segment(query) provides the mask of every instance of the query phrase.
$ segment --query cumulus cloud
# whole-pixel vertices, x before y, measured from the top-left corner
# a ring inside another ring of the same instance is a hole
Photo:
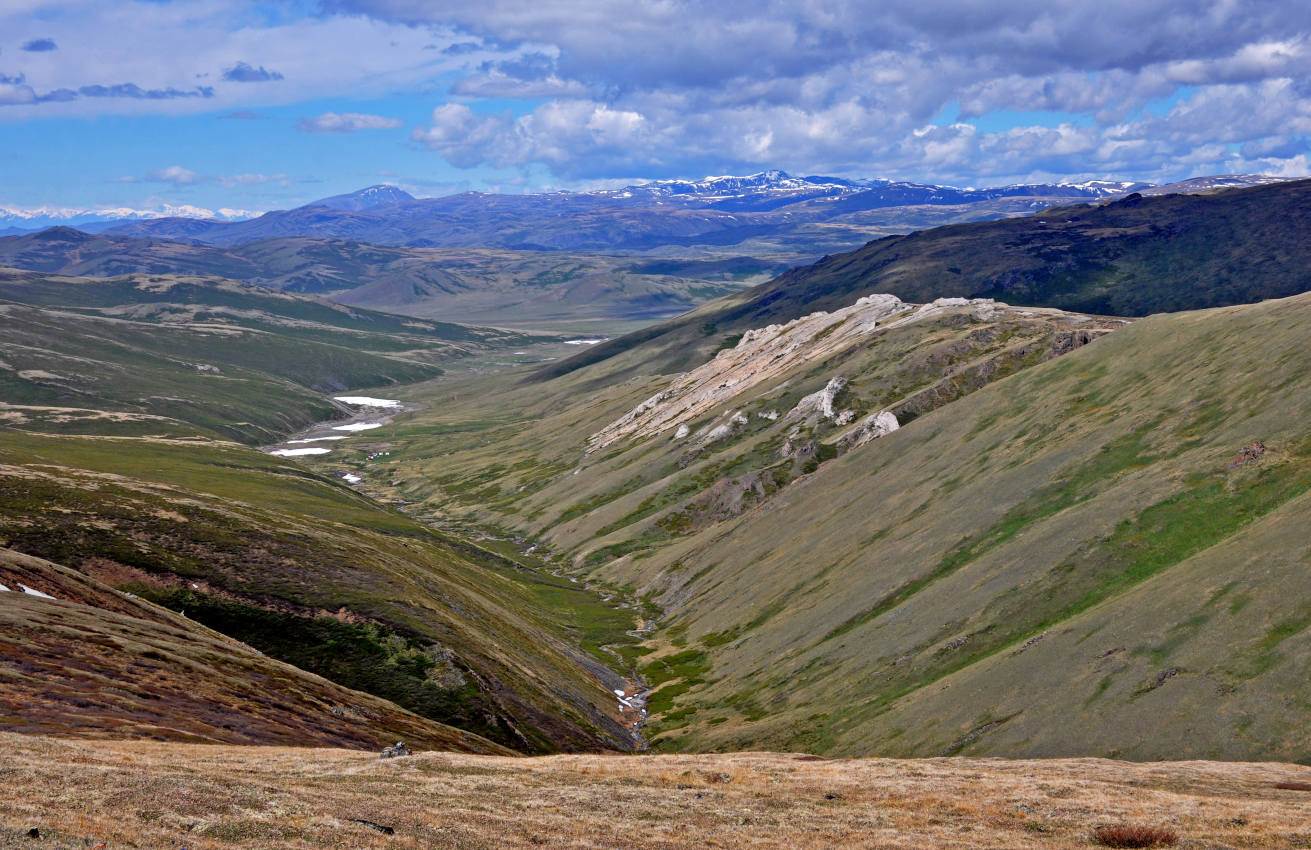
[[[438,153],[460,168],[488,163],[499,166],[520,166],[535,162],[546,162],[568,176],[593,176],[645,160],[654,141],[652,129],[642,114],[588,101],[552,101],[517,119],[507,114],[478,114],[465,104],[445,104],[434,109],[430,128],[415,128],[411,139]]]
[[[243,61],[238,61],[235,65],[224,70],[222,74],[222,79],[230,82],[253,83],[283,80],[284,75],[276,71],[267,70],[264,66],[254,67]]]
[[[1246,162],[1233,146],[1244,145],[1280,169],[1302,152],[1284,139],[1303,135],[1304,106],[1311,101],[1311,7],[1301,3],[1191,0],[1028,0],[969,4],[948,0],[764,0],[747,16],[735,0],[486,0],[475,5],[446,0],[328,0],[329,8],[396,22],[453,25],[488,44],[518,46],[520,57],[474,64],[450,90],[461,102],[440,107],[411,137],[457,165],[545,166],[562,179],[600,179],[623,174],[683,175],[778,166],[800,171],[963,180],[989,178],[1108,175],[1113,168],[1138,169],[1134,175],[1178,176],[1182,171]],[[480,109],[476,100],[551,100],[514,115]],[[638,116],[621,127],[605,127],[611,116]],[[1247,121],[1241,101],[1253,108],[1257,121]]]
[[[358,113],[341,113],[328,112],[314,117],[301,117],[297,123],[297,130],[307,133],[332,134],[348,133],[366,129],[393,129],[402,126],[403,122],[398,119],[377,115]]]
[[[47,52],[56,50],[57,46],[54,40],[49,38],[40,38],[31,40],[23,44],[21,49],[28,52]]]
[[[201,178],[197,173],[178,165],[173,165],[152,171],[144,176],[144,180],[156,182],[168,182],[176,186],[182,186],[197,183]]]

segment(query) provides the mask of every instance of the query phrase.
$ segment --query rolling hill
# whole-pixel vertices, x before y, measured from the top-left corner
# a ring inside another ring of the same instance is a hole
[[[525,343],[521,335],[394,317],[224,281],[149,277],[87,280],[13,272],[0,281],[0,398],[0,539],[7,550],[38,558],[171,609],[274,658],[330,680],[283,712],[257,739],[289,742],[285,727],[295,717],[330,708],[328,697],[350,687],[391,705],[383,715],[438,742],[437,724],[451,725],[519,752],[630,747],[633,739],[611,689],[622,682],[572,638],[582,617],[603,643],[625,644],[629,619],[612,611],[592,594],[483,547],[433,532],[354,492],[339,476],[322,477],[254,448],[318,421],[355,413],[329,395],[381,383],[414,382],[441,373],[435,362]],[[58,665],[79,663],[71,648],[68,656],[16,656],[14,663],[40,666],[44,676],[86,682],[102,673],[61,671]],[[75,634],[90,612],[74,612],[44,635],[66,649],[93,638]],[[235,654],[230,694],[251,690],[260,669]],[[352,738],[331,718],[322,718],[341,744],[377,740],[383,727],[368,723]],[[141,713],[130,701],[95,702],[99,710],[122,709],[112,727],[125,729]],[[38,652],[18,615],[6,624],[5,637]],[[21,678],[0,682],[10,705],[25,699]],[[182,727],[217,740],[241,740],[198,724]],[[130,664],[110,651],[95,670]],[[277,675],[301,690],[310,687],[284,671]]]
[[[623,331],[682,313],[707,300],[734,292],[784,270],[790,265],[782,260],[739,257],[699,260],[651,260],[591,254],[479,248],[427,248],[370,245],[352,241],[302,237],[278,238],[225,248],[183,242],[88,234],[68,228],[56,228],[39,233],[0,239],[0,265],[66,276],[111,277],[134,274],[164,276],[217,276],[287,292],[316,296],[366,309],[382,309],[434,319],[533,328],[565,328],[575,333]]]

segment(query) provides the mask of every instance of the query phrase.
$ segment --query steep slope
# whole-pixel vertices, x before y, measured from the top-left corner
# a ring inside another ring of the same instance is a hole
[[[609,357],[640,343],[658,370],[679,372],[712,351],[720,335],[787,321],[813,311],[837,309],[868,293],[891,293],[907,301],[922,302],[941,297],[993,298],[1011,303],[1128,316],[1238,304],[1292,295],[1311,288],[1311,243],[1304,237],[1311,215],[1311,181],[1303,180],[1192,195],[1131,196],[1099,206],[1062,207],[1024,218],[940,227],[871,242],[859,250],[827,257],[811,266],[794,269],[747,292],[708,305],[659,327],[604,344],[543,371],[547,378]]]
[[[429,501],[412,509],[538,538],[588,580],[627,587],[664,609],[642,667],[652,686],[648,732],[657,746],[683,749],[768,747],[842,754],[1121,755],[1133,758],[1181,757],[1311,759],[1310,706],[1299,695],[1311,661],[1308,572],[1311,444],[1301,401],[1311,389],[1311,294],[1253,305],[1151,317],[1131,324],[1070,314],[949,300],[915,310],[885,296],[751,333],[683,376],[642,375],[653,351],[639,341],[612,359],[545,382],[514,385],[512,374],[488,395],[400,422],[390,442],[407,462],[360,469],[376,492]],[[433,385],[463,399],[470,386],[449,379]]]
[[[755,318],[774,318],[786,304],[804,304],[813,309],[828,309],[863,292],[887,292],[915,302],[938,297],[989,297],[1034,305],[1129,316],[1242,303],[1296,294],[1311,285],[1305,274],[1311,250],[1302,236],[1311,217],[1311,180],[1193,195],[1177,194],[1147,198],[1134,194],[1102,206],[1054,209],[1026,218],[947,227],[881,240],[849,254],[828,258],[807,269],[798,269],[761,288],[754,298]]]
[[[1311,664],[1308,572],[1311,444],[1299,399],[1310,389],[1305,335],[1311,296],[1240,308],[1160,317],[1132,325],[1091,346],[993,384],[822,466],[786,495],[642,559],[609,560],[598,573],[658,592],[671,609],[666,633],[688,644],[663,701],[658,689],[650,704],[665,711],[660,742],[682,748],[757,746],[815,748],[836,753],[1043,755],[1103,753],[1139,758],[1188,757],[1311,759],[1307,703],[1298,696]]]
[[[240,643],[174,613],[47,561],[0,549],[0,635],[0,726],[10,732],[45,735],[132,738],[196,742],[378,748],[404,739],[411,747],[491,754],[506,752],[487,740],[424,719],[370,695],[346,689],[265,656]]]

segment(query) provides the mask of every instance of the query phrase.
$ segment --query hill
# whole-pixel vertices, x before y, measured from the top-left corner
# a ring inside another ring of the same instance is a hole
[[[8,732],[43,735],[133,738],[214,743],[382,748],[402,739],[416,747],[490,754],[508,752],[484,739],[424,719],[368,694],[349,690],[268,657],[180,615],[52,563],[0,549],[0,588],[7,592],[0,607],[0,668],[8,685],[0,690],[0,722]]]
[[[1093,201],[1149,186],[1137,183],[1038,184],[972,189],[884,180],[854,181],[828,177],[795,177],[776,170],[752,175],[713,177],[698,181],[670,180],[588,192],[556,192],[516,195],[469,192],[445,197],[362,204],[331,199],[238,222],[201,222],[173,217],[131,222],[106,230],[112,234],[193,241],[224,247],[291,236],[341,239],[388,245],[612,253],[673,251],[688,255],[783,255],[812,258],[825,251],[841,250],[875,236],[942,223],[1028,213],[1056,204]]]
[[[1311,446],[1297,400],[1307,392],[1310,295],[1252,305],[1150,317],[1127,325],[1090,317],[951,300],[914,311],[884,297],[748,333],[713,359],[682,375],[650,375],[660,350],[638,340],[608,360],[525,386],[511,375],[469,402],[400,421],[390,443],[415,461],[366,477],[375,492],[420,502],[409,510],[533,537],[584,579],[631,586],[663,609],[641,668],[650,685],[648,734],[656,746],[683,750],[777,748],[838,754],[1169,757],[1311,759],[1305,706],[1294,695],[1310,661],[1305,563]],[[470,387],[452,379],[445,390],[464,399]]]
[[[363,308],[385,309],[435,319],[537,328],[566,328],[574,333],[615,333],[682,313],[709,299],[734,292],[786,269],[787,262],[739,257],[703,260],[653,260],[562,252],[471,248],[427,248],[370,245],[352,241],[297,237],[272,239],[226,248],[184,242],[86,234],[66,227],[0,240],[0,265],[70,276],[111,277],[139,273],[145,275],[219,276],[283,291],[321,297]]]
[[[57,277],[0,269],[0,310],[7,318],[0,326],[0,396],[7,405],[66,409],[59,416],[69,428],[77,418],[100,433],[126,433],[135,427],[158,428],[155,416],[176,420],[168,427],[199,426],[207,433],[250,443],[268,442],[320,420],[339,417],[347,409],[324,396],[353,388],[422,380],[441,373],[438,363],[528,340],[523,335],[397,317],[215,279],[151,276],[98,279]]]
[[[353,413],[328,395],[385,382],[418,381],[441,372],[431,362],[525,342],[520,335],[404,319],[221,281],[148,277],[94,281],[13,273],[0,282],[6,321],[0,325],[0,542],[10,550],[38,557],[174,610],[281,661],[402,707],[430,721],[452,725],[520,751],[630,747],[630,722],[611,691],[623,680],[577,646],[572,634],[587,627],[599,643],[625,644],[632,619],[599,602],[597,596],[483,547],[432,532],[354,492],[337,474],[323,477],[241,443],[271,442],[312,423]],[[80,663],[72,652],[58,658],[21,654],[13,660],[58,674],[59,665]],[[24,700],[23,680],[0,681],[6,701]]]

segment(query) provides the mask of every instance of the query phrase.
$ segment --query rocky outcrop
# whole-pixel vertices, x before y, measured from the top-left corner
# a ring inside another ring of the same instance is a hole
[[[836,411],[834,405],[837,396],[848,383],[844,377],[838,376],[829,380],[825,387],[818,391],[802,398],[794,408],[787,415],[787,419],[803,419],[808,421],[815,419],[828,419],[839,425],[848,424],[855,417],[855,412],[850,410]]]
[[[755,386],[775,378],[801,364],[840,351],[901,315],[914,313],[915,308],[888,294],[863,297],[850,307],[830,313],[817,312],[782,325],[773,325],[745,332],[735,348],[723,350],[715,358],[676,378],[667,389],[649,398],[591,437],[587,450],[596,451],[623,439],[657,435],[705,416]]]
[[[721,410],[736,401],[740,407],[743,395],[755,387],[778,379],[807,362],[824,360],[886,330],[955,314],[965,321],[986,322],[1008,318],[1039,317],[1070,325],[1088,325],[1066,330],[1051,344],[1063,353],[1105,332],[1091,318],[1048,308],[1019,309],[988,299],[943,298],[916,307],[888,294],[874,294],[860,298],[853,305],[831,312],[817,312],[786,323],[746,331],[736,346],[718,353],[713,359],[675,378],[672,383],[590,437],[587,451],[593,452],[625,439],[644,438],[675,430],[677,440],[687,436],[682,426]],[[841,410],[833,410],[834,398],[842,386],[834,388],[832,380],[823,390],[801,401],[807,410],[841,424],[849,423]]]
[[[856,427],[839,437],[837,444],[839,452],[844,453],[897,430],[900,426],[895,415],[887,411],[881,411],[865,418]]]

